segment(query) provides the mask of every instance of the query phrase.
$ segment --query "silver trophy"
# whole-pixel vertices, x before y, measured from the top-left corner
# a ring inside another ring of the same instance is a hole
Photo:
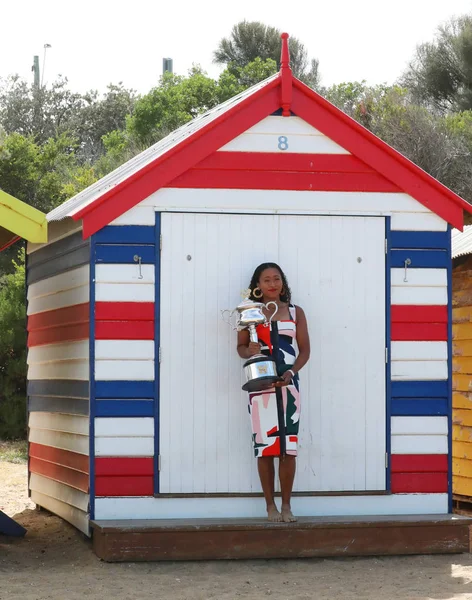
[[[250,290],[244,290],[242,295],[244,299],[233,311],[228,310],[222,311],[223,319],[237,331],[248,329],[251,342],[259,343],[256,328],[259,325],[269,326],[278,309],[276,302],[269,302],[266,304],[249,299]],[[242,387],[243,390],[250,392],[256,392],[269,388],[276,382],[281,380],[277,373],[276,362],[273,357],[261,354],[257,354],[248,359],[243,366],[246,377],[246,382]],[[276,308],[268,320],[262,311],[263,308],[268,309],[272,305]],[[237,317],[235,325],[230,320],[236,315]],[[225,317],[226,313],[229,313],[229,317]]]

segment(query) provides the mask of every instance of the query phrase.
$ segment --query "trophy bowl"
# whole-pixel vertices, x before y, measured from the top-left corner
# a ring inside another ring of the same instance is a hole
[[[264,303],[253,301],[246,297],[233,311],[222,311],[230,313],[230,318],[236,314],[238,315],[235,329],[239,331],[248,329],[251,342],[259,343],[256,328],[258,325],[269,326],[278,309],[278,305],[274,302]],[[277,373],[276,360],[271,356],[267,356],[262,354],[258,354],[247,359],[243,366],[246,379],[246,383],[241,388],[248,392],[256,392],[271,388],[273,384],[282,380]],[[268,320],[262,311],[264,308],[268,309],[272,305],[276,308]]]

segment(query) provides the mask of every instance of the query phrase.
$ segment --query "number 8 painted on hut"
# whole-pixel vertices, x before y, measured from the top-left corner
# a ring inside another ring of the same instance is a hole
[[[284,151],[288,149],[288,138],[285,136],[279,136],[278,139],[278,149]]]

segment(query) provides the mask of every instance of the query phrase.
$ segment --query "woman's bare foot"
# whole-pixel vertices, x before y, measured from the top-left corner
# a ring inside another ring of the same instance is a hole
[[[282,522],[283,520],[281,513],[278,510],[275,504],[267,507],[268,519],[269,521],[274,522]]]
[[[285,522],[295,522],[299,519],[297,517],[293,515],[290,505],[282,505],[281,513],[281,517],[284,523]]]

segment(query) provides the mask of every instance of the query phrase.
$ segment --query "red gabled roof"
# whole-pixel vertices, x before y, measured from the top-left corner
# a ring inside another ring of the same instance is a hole
[[[161,188],[167,186],[175,179],[254,125],[280,108],[287,117],[291,111],[368,165],[456,228],[463,229],[463,209],[472,212],[472,206],[402,155],[293,76],[288,65],[287,35],[283,33],[281,69],[279,73],[239,96],[233,103],[229,102],[196,119],[197,126],[187,125],[187,135],[179,135],[177,130],[174,141],[171,134],[170,144],[166,138],[142,154],[147,160],[141,160],[137,157],[106,178],[102,186],[100,181],[53,211],[48,216],[48,220],[58,220],[69,215],[75,220],[83,219],[83,233],[85,238],[99,230]],[[153,148],[160,149],[153,159],[152,154]]]

